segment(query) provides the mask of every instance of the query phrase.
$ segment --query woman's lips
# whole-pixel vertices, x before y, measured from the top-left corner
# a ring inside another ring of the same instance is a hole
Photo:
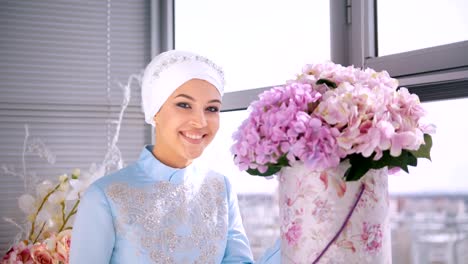
[[[180,133],[184,139],[188,142],[192,144],[200,144],[205,136],[204,134],[193,133],[187,132],[180,132]]]

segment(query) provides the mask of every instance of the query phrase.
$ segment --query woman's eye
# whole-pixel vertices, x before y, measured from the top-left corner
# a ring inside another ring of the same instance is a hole
[[[217,107],[209,107],[206,109],[210,112],[219,112],[219,108]]]
[[[177,106],[182,108],[186,108],[184,109],[190,108],[190,105],[187,103],[177,103]]]

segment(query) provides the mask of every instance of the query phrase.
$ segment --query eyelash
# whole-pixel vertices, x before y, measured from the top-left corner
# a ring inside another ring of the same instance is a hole
[[[191,108],[189,104],[187,103],[183,103],[184,102],[180,103],[175,104],[180,108],[187,109]],[[211,107],[207,107],[207,111],[214,113],[215,113],[219,112],[219,108],[218,107],[210,106]]]
[[[215,113],[219,112],[219,108],[217,107],[211,107],[213,106],[207,108],[208,110],[209,111],[213,113]]]
[[[188,109],[186,108],[190,108],[190,105],[187,103],[177,103],[176,105],[181,108]]]

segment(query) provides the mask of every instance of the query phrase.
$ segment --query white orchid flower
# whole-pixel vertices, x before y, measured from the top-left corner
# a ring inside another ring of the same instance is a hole
[[[28,194],[24,194],[18,198],[18,204],[20,209],[27,215],[29,215],[35,213],[36,207],[36,203],[35,205],[36,200],[35,199],[32,195]]]
[[[48,199],[48,202],[55,205],[58,205],[65,201],[66,197],[67,197],[68,193],[63,191],[56,191],[50,195]]]
[[[36,190],[37,196],[42,198],[43,197],[44,197],[55,187],[50,181],[46,180],[37,185]]]
[[[93,182],[101,177],[105,174],[105,166],[101,165],[102,166],[97,166],[93,164],[90,169],[89,172],[86,172],[82,174],[81,173],[77,180],[76,178],[75,180],[73,176],[69,181],[69,183],[71,187],[71,189],[66,198],[66,200],[76,200],[80,198],[86,190]]]

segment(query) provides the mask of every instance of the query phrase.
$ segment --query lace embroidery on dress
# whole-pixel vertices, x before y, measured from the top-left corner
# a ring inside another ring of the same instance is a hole
[[[196,191],[193,186],[177,185],[167,182],[158,182],[148,187],[139,188],[123,183],[115,183],[107,187],[106,193],[115,204],[120,218],[115,219],[116,232],[129,240],[137,243],[147,250],[154,263],[177,263],[173,253],[186,253],[198,249],[199,255],[194,263],[213,263],[220,250],[217,245],[220,241],[225,239],[227,230],[227,203],[224,195],[226,193],[224,181],[216,177],[208,177]]]

